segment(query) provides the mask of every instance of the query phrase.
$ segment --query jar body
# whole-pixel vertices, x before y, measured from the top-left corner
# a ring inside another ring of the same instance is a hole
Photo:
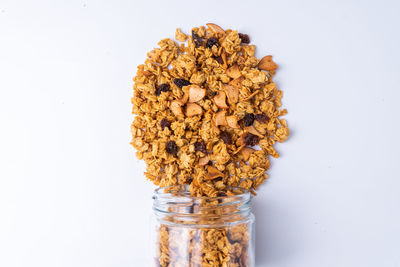
[[[181,202],[173,199],[168,205],[167,212],[161,213],[157,210],[155,211],[154,226],[155,266],[162,267],[215,267],[219,266],[228,267],[254,267],[254,253],[255,249],[254,230],[255,216],[250,212],[249,203],[242,203],[236,199],[234,205],[232,205],[232,199],[226,200],[230,197],[223,197],[217,200],[201,201],[197,203],[208,208],[202,208],[190,203],[195,203],[191,199],[186,197],[185,205],[181,205]]]

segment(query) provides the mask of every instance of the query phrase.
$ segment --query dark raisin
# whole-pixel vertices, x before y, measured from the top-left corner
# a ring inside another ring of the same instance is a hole
[[[253,146],[257,144],[258,144],[259,140],[259,137],[250,133],[247,133],[245,137],[244,136],[244,141],[246,145]]]
[[[265,122],[269,120],[269,117],[267,115],[263,114],[256,114],[255,117],[256,120],[260,122]]]
[[[250,40],[248,35],[246,34],[239,33],[239,38],[241,39],[241,43],[247,44],[250,43]]]
[[[214,47],[214,45],[217,46],[218,46],[219,42],[218,44],[218,39],[217,39],[213,37],[212,37],[208,39],[206,43],[206,47],[211,49],[213,45]]]
[[[251,126],[253,123],[255,118],[254,114],[250,113],[248,113],[244,116],[243,120],[244,122],[244,126]]]
[[[205,145],[204,141],[200,141],[202,142],[197,142],[194,144],[196,152],[197,151],[199,151],[203,153],[207,153],[206,145]]]
[[[156,94],[158,97],[161,93],[162,92],[166,92],[170,89],[170,85],[166,83],[159,85],[157,89],[156,90]]]
[[[160,121],[160,125],[162,129],[163,131],[165,127],[170,127],[170,124],[166,118],[164,118]]]
[[[224,192],[219,192],[217,195],[217,197],[224,197],[228,195]]]
[[[215,182],[218,182],[223,180],[223,177],[218,177],[212,180]]]
[[[178,151],[178,147],[174,141],[170,141],[168,142],[167,142],[166,146],[166,150],[169,154],[176,155]]]
[[[174,82],[174,84],[180,88],[182,88],[182,87],[190,85],[190,82],[188,80],[184,79],[179,79],[175,78],[173,82]]]
[[[220,134],[221,139],[223,140],[225,144],[232,144],[232,140],[231,136],[228,132],[224,131],[221,131]]]
[[[223,64],[223,60],[221,56],[217,56],[219,57],[215,57],[215,59],[219,64]]]
[[[199,37],[199,35],[193,31],[192,32],[192,37],[196,47],[198,47],[202,45],[203,39],[204,38]]]

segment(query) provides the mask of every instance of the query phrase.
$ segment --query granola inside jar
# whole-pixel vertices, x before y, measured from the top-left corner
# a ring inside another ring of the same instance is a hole
[[[251,196],[248,190],[240,188],[230,188],[226,193],[216,197],[192,197],[187,186],[172,186],[157,189],[153,197],[154,220],[155,234],[154,238],[155,250],[155,266],[162,267],[212,267],[216,266],[231,267],[254,267],[254,224],[255,220],[250,208]]]

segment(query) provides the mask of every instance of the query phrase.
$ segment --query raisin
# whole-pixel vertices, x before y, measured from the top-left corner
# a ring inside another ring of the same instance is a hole
[[[170,124],[166,118],[164,118],[160,121],[160,125],[162,129],[163,131],[165,127],[170,127]]]
[[[218,192],[217,197],[224,197],[228,195],[224,192]]]
[[[190,85],[190,82],[188,80],[184,79],[179,79],[175,78],[173,82],[174,82],[174,84],[180,88],[182,88],[182,87]]]
[[[232,140],[231,136],[228,132],[224,131],[221,131],[220,136],[222,140],[223,140],[225,144],[232,144]]]
[[[244,141],[246,145],[253,146],[257,144],[258,144],[259,140],[259,137],[250,133],[247,133],[244,138]]]
[[[251,126],[253,123],[255,118],[254,114],[250,113],[248,113],[244,116],[243,120],[244,122],[244,126]]]
[[[170,85],[166,83],[164,83],[160,85],[159,86],[156,90],[156,94],[158,97],[161,93],[162,92],[166,92],[170,89]]]
[[[269,117],[267,115],[263,114],[256,114],[255,117],[256,120],[260,122],[265,122],[269,120]]]
[[[206,145],[205,145],[204,141],[200,141],[202,142],[197,142],[194,144],[195,148],[195,151],[199,151],[203,153],[207,153]]]
[[[214,45],[217,46],[218,46],[219,42],[218,44],[218,39],[217,39],[213,37],[212,37],[208,39],[206,43],[206,47],[211,49]]]
[[[218,177],[212,180],[215,182],[218,182],[223,180],[223,177]]]
[[[199,37],[199,35],[193,31],[192,32],[192,38],[196,47],[198,47],[202,45],[203,39],[204,38]]]
[[[216,57],[214,58],[219,64],[223,64],[223,60],[221,56]]]
[[[250,43],[250,40],[248,35],[247,34],[239,33],[239,38],[241,39],[241,43],[247,44]]]
[[[169,154],[176,155],[178,151],[178,147],[174,141],[170,141],[168,142],[167,142],[166,146],[166,150]]]

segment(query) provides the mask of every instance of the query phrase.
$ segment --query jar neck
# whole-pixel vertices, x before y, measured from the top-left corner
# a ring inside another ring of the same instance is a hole
[[[157,189],[153,197],[153,208],[155,213],[158,218],[175,223],[208,225],[221,224],[240,222],[247,219],[251,214],[251,195],[248,190],[240,188],[231,188],[230,192],[227,196],[207,197],[195,197],[191,196],[187,186],[182,185],[162,188]]]

